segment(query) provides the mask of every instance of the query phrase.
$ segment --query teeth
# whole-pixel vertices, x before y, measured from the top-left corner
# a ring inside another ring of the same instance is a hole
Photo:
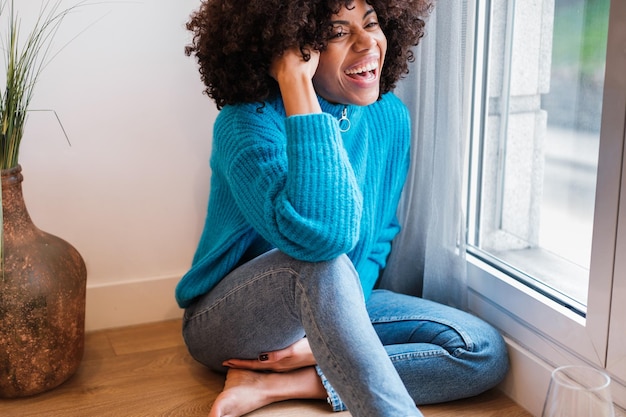
[[[344,71],[348,75],[352,75],[370,71],[372,71],[378,68],[378,65],[375,61],[364,66],[354,68]]]

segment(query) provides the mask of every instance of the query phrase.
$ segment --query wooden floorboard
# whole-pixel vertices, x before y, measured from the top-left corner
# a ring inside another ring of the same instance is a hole
[[[223,386],[223,377],[209,371],[191,359],[185,348],[180,332],[180,320],[95,332],[87,334],[85,356],[77,373],[68,381],[52,391],[32,397],[0,401],[0,417],[156,417],[160,416],[185,417],[206,416],[215,397]],[[462,416],[467,417],[532,417],[496,389],[475,398],[440,405],[420,407],[426,417]],[[271,405],[248,415],[250,417],[350,417],[349,413],[332,413],[323,401],[289,401]]]

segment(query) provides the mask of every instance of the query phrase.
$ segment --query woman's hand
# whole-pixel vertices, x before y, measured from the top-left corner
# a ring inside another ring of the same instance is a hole
[[[320,52],[309,48],[305,51],[311,56],[308,61],[304,59],[302,52],[298,46],[285,51],[279,56],[275,57],[270,67],[269,74],[278,82],[285,108],[287,116],[302,114],[321,113],[321,109],[314,89],[312,79],[318,67]]]
[[[278,83],[287,82],[291,79],[303,79],[312,80],[318,67],[320,52],[309,48],[303,51],[311,57],[307,60],[304,59],[303,54],[299,47],[294,47],[285,51],[280,55],[274,58],[270,66],[270,74]]]
[[[244,369],[262,371],[287,372],[306,367],[312,366],[316,364],[307,339],[303,338],[292,345],[284,349],[259,355],[259,359],[253,360],[231,359],[223,363],[224,366],[236,369]]]

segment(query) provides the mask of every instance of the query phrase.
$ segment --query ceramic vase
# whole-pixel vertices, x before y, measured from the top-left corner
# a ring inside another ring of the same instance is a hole
[[[2,199],[4,239],[2,269],[0,276],[0,398],[12,398],[30,396],[50,390],[60,385],[75,373],[82,359],[84,348],[84,337],[86,274],[85,263],[77,250],[64,240],[40,230],[31,221],[23,198],[21,166],[2,171]]]

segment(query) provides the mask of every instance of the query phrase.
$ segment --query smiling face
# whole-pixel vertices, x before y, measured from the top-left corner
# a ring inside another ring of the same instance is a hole
[[[387,47],[387,40],[379,25],[376,13],[372,7],[363,0],[355,0],[350,8],[344,8],[337,14],[332,17],[333,35],[329,40],[327,49],[321,53],[317,70],[313,78],[313,82],[316,92],[329,102],[345,104],[368,105],[376,101],[379,97],[380,85],[380,77]]]

